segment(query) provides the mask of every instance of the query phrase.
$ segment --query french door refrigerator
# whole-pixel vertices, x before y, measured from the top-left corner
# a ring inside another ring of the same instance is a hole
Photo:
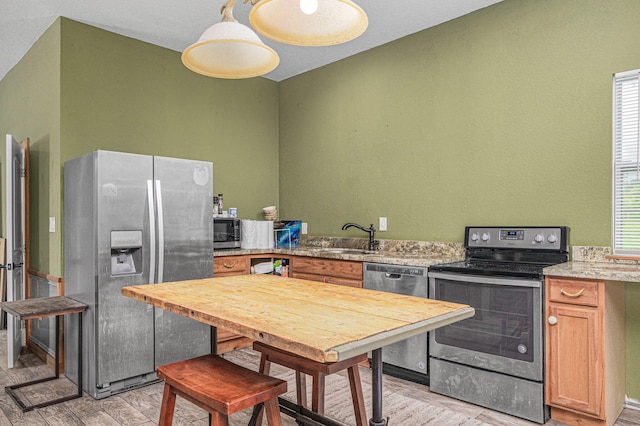
[[[212,225],[213,165],[208,162],[113,152],[99,150],[66,162],[64,166],[64,215],[65,295],[89,305],[83,318],[82,365],[83,389],[94,398],[99,399],[158,380],[154,370],[158,366],[211,352],[211,331],[209,326],[121,296],[123,286],[211,277],[213,273],[213,234]],[[68,315],[65,319],[65,375],[77,383],[78,371],[78,320]]]

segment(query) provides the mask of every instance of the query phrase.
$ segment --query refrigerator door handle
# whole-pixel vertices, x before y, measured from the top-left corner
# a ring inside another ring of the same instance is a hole
[[[164,252],[164,233],[163,210],[163,204],[162,199],[161,184],[160,180],[155,180],[156,188],[157,211],[158,217],[157,216],[158,225],[158,283],[163,283]]]
[[[150,245],[149,274],[149,283],[155,283],[156,254],[155,250],[156,246],[156,230],[154,208],[154,199],[153,195],[154,193],[152,180],[147,180],[148,207],[149,215],[149,235]]]

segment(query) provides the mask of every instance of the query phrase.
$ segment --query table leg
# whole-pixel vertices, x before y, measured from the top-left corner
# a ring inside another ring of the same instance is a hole
[[[211,326],[210,325],[211,339],[211,353],[213,354],[217,354],[218,350],[217,345],[217,327]]]
[[[55,316],[55,337],[54,360],[54,376],[38,379],[31,381],[5,387],[6,391],[15,402],[16,402],[23,412],[31,411],[33,409],[45,407],[62,402],[77,398],[82,397],[82,312],[78,312],[79,321],[78,342],[78,393],[28,406],[20,399],[15,390],[21,388],[57,379],[59,378],[60,372],[59,364],[60,360],[60,348],[61,344],[60,333],[60,317],[65,314],[59,314]]]
[[[386,426],[388,421],[389,420],[382,417],[382,352],[381,347],[372,351],[372,417],[369,421],[369,426]]]
[[[210,326],[211,349],[211,354],[217,354],[218,350],[217,339],[217,327],[213,326]],[[208,415],[208,424],[212,426],[212,415],[210,412]]]
[[[54,368],[55,374],[55,379],[59,378],[59,366],[60,360],[59,356],[61,343],[60,340],[60,317],[58,314],[55,318],[55,347],[54,356],[55,370]]]
[[[83,312],[78,312],[78,352],[77,356],[78,362],[77,361],[78,369],[78,397],[82,397],[83,377],[83,361],[82,363],[83,355],[82,357],[83,331],[82,320]]]

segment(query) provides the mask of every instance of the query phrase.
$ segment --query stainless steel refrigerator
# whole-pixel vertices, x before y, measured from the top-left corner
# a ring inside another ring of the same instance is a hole
[[[64,166],[64,215],[65,295],[88,304],[89,308],[83,318],[82,366],[83,370],[83,389],[94,398],[103,398],[157,380],[155,368],[160,365],[205,354],[211,352],[211,329],[206,325],[121,296],[122,286],[212,277],[213,271],[213,234],[212,225],[213,165],[208,162],[104,151],[96,151],[66,162]],[[68,315],[65,321],[65,375],[77,383],[78,371],[78,320]]]

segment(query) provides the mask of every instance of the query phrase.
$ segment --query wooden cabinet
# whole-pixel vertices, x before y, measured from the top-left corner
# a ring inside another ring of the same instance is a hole
[[[291,258],[290,273],[290,277],[342,285],[362,288],[363,270],[362,262],[300,256],[294,256]]]
[[[250,257],[242,255],[231,255],[229,256],[214,256],[213,263],[213,272],[215,277],[250,274]],[[252,340],[223,329],[218,328],[217,333],[218,352],[220,354],[241,348],[251,346]]]
[[[250,260],[249,256],[244,256],[240,255],[238,256],[218,256],[214,257],[214,277],[250,274]]]
[[[582,279],[547,277],[546,282],[546,379],[545,400],[551,407],[551,418],[564,424],[595,425],[613,425],[623,408],[625,393],[624,290],[624,283]]]

